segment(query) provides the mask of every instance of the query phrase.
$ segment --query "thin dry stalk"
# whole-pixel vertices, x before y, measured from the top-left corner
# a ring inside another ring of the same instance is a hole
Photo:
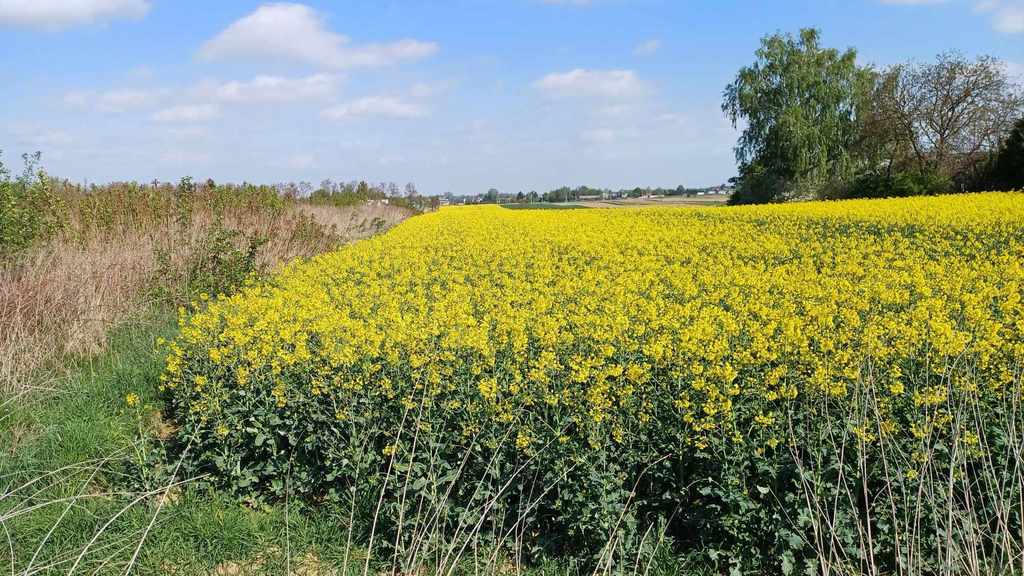
[[[103,228],[86,222],[98,218],[83,209],[73,213],[67,228],[55,238],[12,261],[0,262],[0,406],[20,394],[55,389],[70,359],[99,352],[111,327],[152,305],[151,299],[158,269],[157,251],[167,254],[172,267],[188,260],[190,247],[195,246],[218,220],[226,228],[268,240],[258,253],[258,268],[270,271],[295,258],[308,257],[373,234],[403,220],[410,212],[393,206],[374,204],[340,208],[291,202],[278,209],[240,208],[216,212],[212,206],[195,206],[186,221],[175,217],[170,211],[130,212],[108,217]],[[142,200],[126,198],[125,202]]]

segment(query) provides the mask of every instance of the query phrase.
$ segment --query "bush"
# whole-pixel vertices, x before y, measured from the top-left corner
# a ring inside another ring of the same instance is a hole
[[[9,171],[0,161],[0,257],[8,256],[21,251],[38,241],[49,236],[59,229],[64,219],[61,201],[51,192],[49,178],[38,166],[40,156],[37,152],[35,155],[23,155],[25,165],[23,173],[13,180]]]
[[[890,175],[886,174],[871,173],[860,176],[840,191],[839,197],[846,198],[877,198],[904,197],[941,194],[954,191],[952,181],[935,171],[915,172],[901,172]]]
[[[991,189],[1016,190],[1024,189],[1024,118],[1018,120],[1013,129],[1001,146],[992,163],[988,178]]]
[[[248,236],[241,230],[228,229],[219,220],[205,231],[201,237],[191,242],[186,248],[178,247],[173,253],[164,248],[157,248],[155,255],[156,268],[153,280],[154,293],[160,300],[182,305],[214,295],[231,293],[263,271],[258,264],[257,257],[259,248],[267,242],[267,237]]]
[[[190,178],[183,178],[174,193],[176,214],[177,238],[168,245],[158,245],[155,251],[156,269],[152,280],[154,292],[158,299],[180,305],[207,299],[211,295],[231,293],[263,271],[257,260],[258,251],[269,239],[265,236],[226,227],[223,221],[223,210],[228,196],[214,188],[211,205],[203,207],[212,213],[212,222],[201,229],[199,235],[195,237],[192,222],[196,188]],[[275,210],[280,202],[280,197],[264,198],[265,209]]]
[[[182,320],[181,336],[170,345],[163,385],[179,429],[185,475],[211,474],[211,481],[249,500],[296,498],[343,507],[363,537],[403,559],[459,547],[496,546],[529,556],[566,555],[597,565],[630,562],[659,531],[717,571],[774,574],[867,571],[925,574],[975,558],[996,573],[1020,554],[1024,443],[1019,431],[1022,361],[1024,206],[1010,194],[707,210],[563,211],[446,210],[418,217],[384,236],[290,267],[270,282],[212,302],[204,311]]]
[[[773,203],[794,199],[794,183],[767,170],[759,164],[741,165],[740,177],[734,179],[735,189],[729,198],[728,203],[734,205]]]

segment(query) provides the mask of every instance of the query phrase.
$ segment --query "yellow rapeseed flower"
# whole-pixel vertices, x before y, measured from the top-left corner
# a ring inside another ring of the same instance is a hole
[[[754,436],[757,445],[777,447],[780,421],[793,403],[819,400],[852,408],[867,396],[882,409],[880,425],[851,418],[853,432],[866,442],[897,434],[920,440],[954,427],[943,412],[962,396],[998,404],[1022,386],[1014,368],[1024,362],[1024,235],[1024,200],[1018,192],[937,197],[799,203],[754,207],[544,211],[516,211],[494,206],[448,208],[412,218],[385,234],[321,256],[287,265],[269,284],[251,283],[234,295],[211,299],[192,316],[180,310],[181,335],[170,343],[161,386],[174,394],[187,413],[214,420],[235,391],[247,398],[262,390],[280,411],[315,403],[329,415],[340,407],[374,405],[412,412],[439,410],[459,420],[453,428],[471,435],[490,425],[499,430],[529,429],[514,443],[625,438],[652,426],[679,428],[688,445],[705,449],[714,438],[733,438],[735,429]]]

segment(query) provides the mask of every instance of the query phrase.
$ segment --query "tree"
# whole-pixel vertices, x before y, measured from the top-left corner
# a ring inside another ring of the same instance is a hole
[[[846,179],[854,173],[856,161],[851,152],[858,133],[858,118],[866,104],[874,74],[871,70],[856,65],[856,50],[849,49],[842,53],[820,46],[820,33],[814,29],[802,29],[797,39],[790,35],[776,34],[763,38],[754,64],[741,69],[732,83],[725,88],[722,108],[734,125],[746,125],[735,149],[740,174],[734,202],[770,202],[810,196],[829,183]]]
[[[419,195],[418,191],[414,183],[410,182],[405,185],[404,191],[405,189],[405,196],[409,198],[413,198]]]
[[[983,55],[972,61],[954,51],[938,54],[934,63],[897,65],[885,71],[874,93],[865,138],[873,139],[877,166],[891,176],[895,172],[930,174],[950,181],[950,188],[965,189],[984,179],[990,160],[1011,130],[1024,102],[1019,88],[1010,78],[1000,60]]]
[[[990,188],[998,146],[1011,130],[1013,119],[1019,116],[1022,104],[1020,89],[1009,77],[1003,63],[986,55],[971,61],[956,53],[943,53],[931,64],[908,63],[892,66],[879,75],[873,91],[869,112],[863,117],[857,151],[865,160],[865,170],[853,184],[840,193],[844,196],[900,195],[916,190],[937,193]]]
[[[545,201],[554,202],[565,202],[570,199],[571,189],[564,186],[544,194]]]
[[[984,55],[971,62],[958,53],[942,53],[933,63],[896,65],[886,70],[875,94],[871,123],[879,127],[873,137],[889,151],[888,167],[920,173],[935,173],[962,185],[975,178],[989,156],[997,151],[1004,138],[1009,134],[1024,104],[1019,88],[1010,79],[1003,64],[998,60]]]
[[[484,198],[483,203],[497,203],[499,196],[499,191],[494,188],[490,188],[487,192]]]
[[[1024,117],[1017,121],[1006,140],[1000,148],[993,165],[989,185],[992,189],[1009,190],[1019,190],[1024,189]]]

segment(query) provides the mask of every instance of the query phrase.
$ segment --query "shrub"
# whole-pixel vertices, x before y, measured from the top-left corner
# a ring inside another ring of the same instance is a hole
[[[259,249],[268,242],[269,238],[258,233],[226,227],[223,220],[224,207],[230,197],[214,187],[212,201],[206,208],[212,212],[212,221],[195,235],[192,223],[195,186],[190,178],[183,178],[174,193],[177,231],[177,239],[169,245],[158,245],[155,250],[156,269],[153,278],[154,293],[159,299],[182,305],[201,299],[205,300],[211,294],[225,294],[233,292],[258,274],[264,271],[257,258]],[[262,201],[272,211],[280,210],[280,198],[275,195]]]
[[[791,199],[786,192],[793,187],[789,181],[765,169],[758,163],[741,166],[741,176],[733,180],[736,186],[727,203],[732,205],[755,204],[778,202]]]
[[[1009,567],[1021,550],[1024,438],[1021,434],[1024,206],[1017,194],[995,194],[716,209],[507,211],[492,207],[449,209],[416,218],[384,236],[289,267],[268,284],[246,288],[183,320],[180,337],[170,345],[163,385],[180,430],[186,474],[211,473],[213,482],[249,499],[296,497],[345,506],[365,537],[405,560],[429,551],[492,544],[530,554],[567,554],[599,566],[633,559],[655,529],[720,572],[780,573],[834,571],[933,573],[944,565],[972,562],[994,573]]]
[[[1012,189],[1019,190],[1024,189],[1024,117],[1015,123],[1014,127],[995,155],[988,174],[989,184],[995,189]]]
[[[913,172],[900,171],[891,175],[887,174],[873,173],[862,175],[841,189],[839,196],[843,198],[875,198],[904,197],[941,194],[954,191],[953,184],[948,178],[935,171]]]
[[[159,299],[182,305],[200,299],[202,295],[231,293],[263,271],[257,262],[258,249],[268,241],[266,237],[248,236],[243,231],[225,228],[219,220],[185,249],[178,248],[175,254],[162,247],[156,248],[155,255],[156,269],[153,279],[154,293]]]
[[[40,156],[37,152],[35,155],[24,154],[24,172],[12,180],[9,170],[0,161],[0,257],[20,252],[34,243],[51,235],[61,226],[64,216],[61,203],[51,190],[49,177],[38,166]]]

